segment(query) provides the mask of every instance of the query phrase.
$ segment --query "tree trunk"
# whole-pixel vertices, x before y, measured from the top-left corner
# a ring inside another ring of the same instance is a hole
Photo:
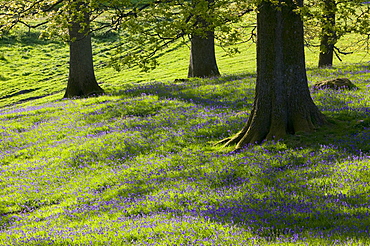
[[[67,88],[65,93],[64,98],[68,98],[86,96],[101,94],[103,93],[103,89],[98,85],[94,72],[91,39],[89,32],[90,17],[88,13],[84,13],[83,23],[75,19],[79,17],[72,17],[73,20],[69,29],[70,43],[69,41],[70,51],[69,76]],[[77,11],[79,11],[80,7],[77,7]]]
[[[335,27],[336,5],[335,0],[324,0],[323,5],[323,10],[322,31],[320,43],[320,50],[319,61],[318,68],[326,67],[330,67],[333,65],[333,61],[334,47],[337,41]]]
[[[248,144],[260,143],[264,140],[279,139],[283,137],[288,133],[293,134],[299,132],[306,132],[314,130],[318,126],[325,123],[325,119],[316,106],[311,98],[308,86],[306,74],[304,50],[303,29],[303,24],[300,15],[294,11],[297,7],[303,5],[303,0],[280,0],[277,6],[268,1],[262,1],[259,6],[259,11],[257,15],[257,78],[255,98],[251,114],[246,124],[241,131],[233,137],[225,139],[219,142],[227,146],[236,144],[236,149],[239,149]]]
[[[207,31],[205,36],[196,35],[192,35],[191,40],[191,48],[190,61],[188,73],[188,77],[215,77],[220,75],[217,64],[215,55],[214,38],[214,31]]]
[[[213,77],[220,76],[216,60],[215,51],[214,32],[209,23],[201,16],[197,16],[197,28],[191,36],[191,47],[190,60],[188,72],[188,77],[202,77],[200,78],[209,77]],[[208,5],[208,9],[207,13],[212,13],[213,3],[214,5],[214,0],[205,0]],[[201,2],[198,0],[193,0],[193,4],[196,5]]]

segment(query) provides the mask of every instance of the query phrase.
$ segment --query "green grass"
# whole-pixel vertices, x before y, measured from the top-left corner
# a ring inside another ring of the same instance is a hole
[[[314,101],[328,118],[331,124],[313,133],[296,135],[277,142],[267,142],[233,154],[230,148],[222,149],[213,143],[238,131],[246,121],[253,101],[255,81],[255,53],[253,44],[243,44],[241,54],[231,58],[223,56],[222,50],[217,50],[219,67],[224,76],[216,79],[192,79],[186,82],[173,82],[177,78],[185,78],[189,53],[186,47],[176,49],[160,58],[160,67],[150,73],[142,73],[132,68],[118,73],[107,67],[109,56],[102,41],[95,39],[94,45],[96,72],[99,81],[108,94],[99,97],[71,100],[61,100],[67,82],[68,50],[64,44],[37,40],[22,33],[1,40],[0,53],[0,222],[0,245],[369,245],[369,197],[370,121],[369,64],[358,59],[359,53],[346,57],[346,63],[336,63],[332,69],[315,69],[317,53],[307,50],[307,58],[309,83],[336,77],[349,77],[360,89],[349,91],[312,90]]]

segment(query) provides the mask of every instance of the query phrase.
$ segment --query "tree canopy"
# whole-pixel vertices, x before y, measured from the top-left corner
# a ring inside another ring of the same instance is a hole
[[[114,60],[114,64],[117,69],[125,65],[137,65],[145,71],[155,68],[158,64],[155,58],[158,53],[169,47],[169,44],[179,41],[183,44],[187,44],[188,40],[192,35],[205,38],[208,32],[215,32],[215,39],[220,40],[220,44],[225,46],[243,39],[241,34],[244,30],[235,28],[232,24],[238,22],[244,14],[252,10],[248,1],[220,0],[213,1],[201,0],[170,0],[166,1],[154,1],[136,6],[135,17],[127,19],[121,23],[124,37],[123,42],[117,51],[117,56]]]
[[[83,20],[85,12],[90,14],[91,29],[90,32],[104,28],[116,28],[121,19],[125,16],[124,11],[133,4],[129,1],[111,0],[113,1],[100,0],[17,0],[3,1],[0,2],[0,14],[1,18],[0,23],[1,31],[6,32],[13,28],[18,24],[22,24],[30,28],[38,27],[42,25],[44,26],[42,37],[64,38],[69,41],[68,29],[73,21],[77,19]],[[76,8],[77,5],[85,6],[82,8]]]
[[[306,44],[320,48],[319,67],[331,66],[333,61],[333,54],[340,60],[342,60],[341,56],[352,52],[359,47],[364,46],[368,47],[370,22],[369,16],[370,10],[370,6],[361,0],[309,0],[303,10],[305,20],[306,32]],[[342,46],[337,42],[347,34],[358,34],[357,37],[351,36],[352,41],[350,45]],[[319,44],[316,43],[318,39]]]

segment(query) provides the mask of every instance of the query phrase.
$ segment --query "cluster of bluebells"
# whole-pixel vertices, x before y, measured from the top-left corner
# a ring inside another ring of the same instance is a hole
[[[231,153],[212,146],[213,143],[238,131],[246,121],[253,99],[251,78],[235,78],[183,83],[152,83],[127,89],[121,95],[57,102],[35,107],[1,109],[0,114],[1,196],[0,217],[0,241],[2,245],[172,245],[230,245],[297,244],[369,243],[370,226],[366,223],[370,211],[369,168],[369,128],[365,120],[369,113],[365,92],[317,92],[313,96],[324,113],[334,112],[332,116],[353,121],[356,128],[339,138],[331,137],[318,142],[307,142],[305,147],[295,146],[290,141],[268,142],[246,149],[239,153]]]

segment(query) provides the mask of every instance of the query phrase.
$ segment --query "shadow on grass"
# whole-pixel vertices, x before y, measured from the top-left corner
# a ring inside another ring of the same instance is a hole
[[[41,39],[40,36],[41,32],[36,30],[36,31],[29,32],[20,30],[21,31],[17,31],[10,33],[12,34],[5,35],[0,38],[0,44],[5,45],[13,45],[18,44],[34,46],[35,45],[42,45],[51,44],[64,45],[64,42],[45,39]]]
[[[29,89],[21,90],[11,94],[5,95],[7,96],[0,97],[0,100],[9,98],[21,95],[27,94],[38,90],[39,89],[41,88],[32,88],[34,89]]]
[[[356,123],[350,124],[347,122],[342,122],[336,119],[332,119],[332,123],[329,125],[323,127],[314,133],[304,133],[300,135],[296,135],[288,136],[284,142],[291,148],[309,148],[315,150],[319,150],[323,146],[327,146],[331,145],[338,149],[338,151],[349,156],[354,155],[370,153],[370,133],[369,122],[364,121],[360,121]]]
[[[329,72],[329,74],[335,76],[339,76],[352,75],[362,73],[369,73],[370,71],[370,67],[368,62],[364,62],[360,63],[355,63],[348,65],[349,64],[344,64],[330,67],[322,68],[312,67],[308,67],[306,68],[307,72],[316,72],[316,74],[321,74],[319,75],[327,76]]]
[[[263,163],[263,158],[258,161],[262,163],[255,163],[247,157],[244,165],[257,165],[262,169],[251,176],[252,184],[238,173],[233,171],[237,167],[227,163],[225,169],[227,174],[225,177],[225,172],[212,175],[214,180],[223,180],[223,182],[210,182],[217,185],[210,186],[210,188],[221,192],[225,190],[244,190],[243,195],[238,194],[239,199],[235,199],[231,196],[227,196],[207,205],[206,209],[195,212],[190,209],[188,212],[212,221],[243,228],[257,236],[271,242],[286,243],[293,243],[312,242],[312,237],[320,241],[316,245],[321,245],[326,242],[332,244],[335,240],[356,243],[357,240],[368,243],[370,230],[370,206],[369,193],[361,190],[361,186],[367,187],[367,182],[359,177],[352,177],[350,173],[348,179],[332,169],[335,164],[341,160],[345,161],[347,156],[355,155],[353,149],[343,153],[336,153],[335,148],[329,153],[320,153],[316,144],[307,142],[307,148],[312,148],[305,158],[296,156],[286,157],[291,147],[287,147],[287,152],[274,149],[274,145],[261,146],[267,150],[267,157],[285,160],[284,165],[270,164]],[[353,156],[354,160],[367,157],[358,149],[357,156]],[[366,163],[362,162],[354,168],[365,168]],[[315,159],[309,158],[311,153],[315,154]],[[355,182],[354,187],[345,182]],[[348,165],[355,165],[350,158]],[[343,179],[343,185],[338,179]],[[272,159],[266,159],[267,163]],[[180,173],[179,178],[184,175]],[[270,151],[268,147],[273,147]],[[245,185],[251,188],[243,187]]]
[[[157,82],[150,83],[143,85],[139,85],[126,90],[114,93],[117,95],[134,97],[143,95],[144,94],[156,95],[161,99],[175,99],[190,103],[199,104],[203,106],[209,106],[225,108],[229,108],[233,110],[240,110],[251,105],[254,98],[254,84],[248,88],[239,89],[240,95],[236,94],[231,84],[229,88],[227,88],[227,84],[233,81],[237,81],[245,79],[254,79],[255,74],[242,74],[238,75],[223,76],[219,78],[209,79],[193,79],[177,80],[174,82],[165,83]],[[220,85],[220,89],[216,87]]]
[[[158,212],[170,214],[176,216],[192,215],[212,222],[221,223],[234,228],[242,228],[261,238],[270,242],[287,243],[317,242],[317,245],[333,244],[335,240],[342,241],[358,240],[367,242],[370,231],[370,225],[368,193],[362,193],[348,192],[347,194],[336,192],[330,181],[336,179],[335,174],[331,168],[336,163],[329,154],[322,162],[312,164],[304,158],[297,158],[291,157],[291,161],[288,165],[274,166],[260,163],[261,170],[250,175],[250,181],[245,175],[243,169],[232,171],[243,165],[259,165],[249,160],[247,155],[243,164],[237,166],[231,163],[225,163],[225,169],[204,175],[195,169],[177,169],[176,176],[156,178],[156,184],[160,187],[171,179],[183,184],[204,184],[205,180],[207,189],[210,194],[229,190],[236,191],[237,195],[227,195],[218,197],[214,200],[204,201],[191,198],[191,194],[177,199],[171,198],[175,204],[169,205],[159,203],[149,211],[138,208],[136,212],[129,214],[143,216]],[[142,190],[138,196],[142,198],[149,193],[150,197],[150,190]],[[272,158],[282,154],[275,150],[275,152],[267,155]],[[179,159],[178,166],[186,165],[186,159]],[[191,163],[198,162],[203,164],[208,160],[195,160],[195,155]],[[129,193],[137,194],[135,191],[129,191],[122,196],[130,199]],[[318,183],[316,179],[322,179],[328,183]],[[317,152],[316,157],[321,158]],[[205,190],[199,190],[202,194]],[[243,190],[243,196],[239,191]],[[145,186],[139,182],[138,185]],[[340,185],[337,181],[336,185]]]
[[[120,38],[120,34],[117,32],[111,30],[107,30],[109,31],[102,29],[104,30],[92,32],[91,37],[92,35],[92,37],[96,43],[102,43],[118,41]]]
[[[256,198],[247,198],[244,200],[228,200],[226,205],[202,211],[201,215],[208,219],[228,224],[234,224],[249,230],[254,234],[268,241],[280,241],[288,240],[288,242],[306,241],[306,237],[315,238],[320,238],[328,241],[353,239],[368,240],[368,236],[370,232],[369,221],[369,212],[362,211],[351,214],[345,211],[351,210],[355,207],[365,206],[369,206],[368,201],[363,204],[349,202],[360,198],[358,196],[326,196],[323,194],[310,194],[310,200],[295,200],[291,198],[274,194],[267,198],[260,199]],[[340,206],[334,207],[330,206],[330,202],[340,204]],[[366,196],[362,195],[361,200],[366,201]],[[324,204],[316,204],[321,202]]]
[[[357,240],[368,242],[370,230],[369,193],[365,192],[356,192],[356,187],[351,187],[349,191],[343,188],[343,194],[340,187],[332,187],[333,183],[340,185],[337,181],[338,177],[331,168],[338,162],[364,158],[370,153],[370,111],[368,107],[341,108],[347,103],[338,97],[332,97],[328,103],[325,112],[330,118],[330,124],[324,127],[316,132],[287,137],[283,142],[289,150],[305,149],[315,154],[315,163],[309,158],[294,157],[285,166],[268,167],[262,170],[256,177],[258,185],[264,189],[260,194],[256,192],[246,193],[242,199],[220,199],[218,204],[209,205],[207,209],[199,211],[194,214],[216,222],[235,225],[249,230],[254,234],[269,241],[290,242],[301,242],[309,238],[314,238],[329,242]],[[206,106],[220,104],[223,102],[212,102],[199,99],[192,93],[186,93],[186,85],[181,84],[163,85],[161,83],[159,87],[146,87],[133,91],[134,94],[147,93],[188,101],[196,102]],[[236,174],[222,179],[226,182],[218,182],[212,189],[230,188],[230,184],[237,189],[243,185],[238,181],[241,177]],[[354,182],[359,185],[367,186],[367,182],[358,177]],[[332,153],[327,154],[321,153],[327,149],[331,149]],[[232,102],[223,106],[230,107],[236,103]],[[276,154],[284,155],[276,150]],[[171,92],[172,86],[175,93]],[[318,183],[317,179],[323,179]],[[331,109],[330,114],[327,109]],[[342,182],[346,182],[344,177]]]
[[[368,192],[356,192],[360,188],[352,187],[343,187],[343,195],[337,180],[339,176],[331,170],[332,166],[341,161],[349,161],[348,165],[354,165],[356,159],[366,158],[370,152],[370,128],[369,120],[361,120],[370,118],[369,109],[345,112],[345,122],[340,114],[331,118],[331,125],[326,126],[314,133],[309,133],[298,136],[291,136],[282,141],[289,150],[306,149],[312,153],[316,153],[316,161],[313,165],[310,158],[301,158],[297,156],[283,166],[267,168],[257,175],[262,194],[258,196],[245,195],[243,199],[231,199],[222,201],[220,205],[201,212],[203,216],[212,220],[229,224],[233,224],[248,229],[253,233],[269,241],[286,242],[300,242],[305,241],[307,237],[330,241],[340,240],[355,243],[357,240],[368,243],[370,230],[370,220],[369,213],[370,201]],[[359,186],[367,187],[367,182],[358,176],[354,181]],[[327,148],[334,152],[329,154],[321,153]],[[343,177],[343,186],[346,186],[346,182],[352,182]],[[363,161],[358,168],[363,168]],[[332,187],[334,182],[337,187]],[[280,153],[276,150],[275,155]],[[323,181],[314,181],[318,179]]]
[[[38,90],[39,89],[28,89],[30,90],[25,89],[27,90],[22,90],[18,92],[8,95],[1,97],[0,100],[5,100],[4,102],[8,102],[5,104],[1,104],[0,102],[0,108],[4,108],[10,106],[16,105],[31,101],[44,98],[47,97],[63,92],[64,90],[57,91],[50,93],[45,93],[45,92],[38,96],[31,96],[29,95],[23,98],[16,98],[18,97],[26,94],[31,93]],[[15,97],[14,98],[16,99],[11,100],[11,102],[6,101],[6,98],[7,99]],[[62,98],[62,97],[63,96],[59,97]]]
[[[9,217],[14,213],[10,212],[5,212],[5,207],[4,205],[0,203],[0,231],[5,229],[11,225],[11,219]]]
[[[285,142],[290,148],[306,147],[314,149],[319,149],[321,145],[331,145],[336,146],[338,150],[349,155],[357,155],[360,153],[370,153],[370,107],[362,106],[363,105],[367,105],[362,103],[358,107],[349,100],[351,99],[345,100],[341,98],[340,93],[346,93],[347,91],[338,91],[334,92],[326,93],[324,95],[316,96],[320,106],[320,110],[327,116],[328,124],[319,128],[316,132],[310,133],[305,133],[298,135],[288,136]]]

